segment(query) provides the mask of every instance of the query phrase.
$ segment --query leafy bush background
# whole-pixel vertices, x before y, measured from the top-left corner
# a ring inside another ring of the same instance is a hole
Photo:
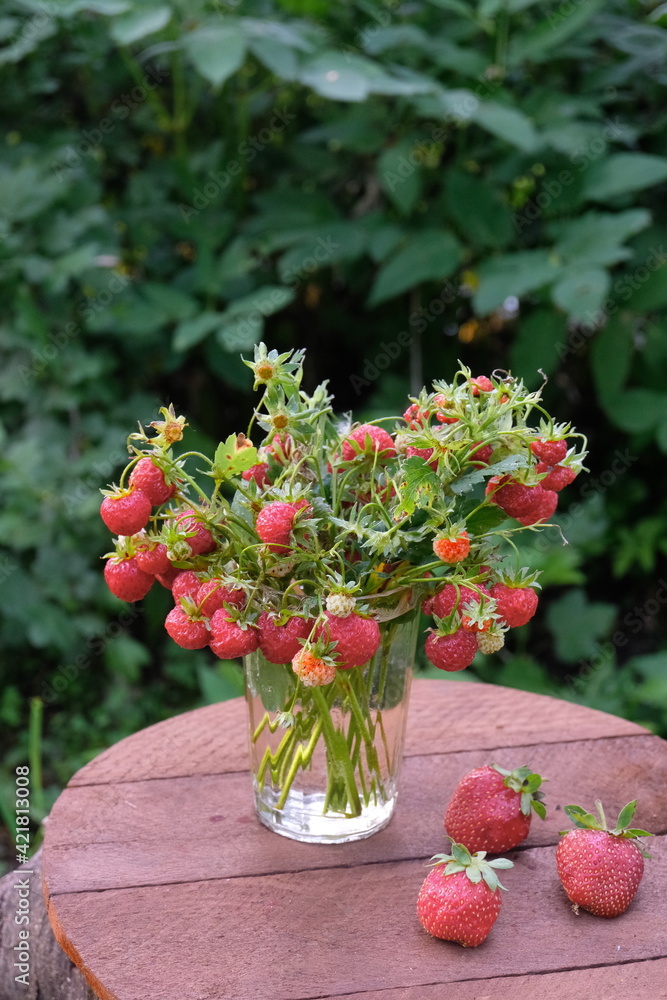
[[[37,820],[74,769],[118,738],[167,715],[239,692],[237,667],[177,649],[162,633],[167,594],[157,592],[129,611],[104,590],[99,560],[109,541],[98,517],[99,487],[113,480],[124,460],[126,434],[170,401],[187,414],[202,450],[246,423],[251,385],[238,356],[262,337],[275,348],[307,347],[307,380],[330,379],[339,407],[363,417],[402,411],[409,388],[451,373],[459,358],[479,373],[508,368],[535,387],[547,373],[546,405],[589,435],[591,474],[569,488],[561,505],[567,548],[555,530],[530,538],[525,560],[544,569],[545,594],[537,618],[471,677],[570,698],[630,717],[667,734],[667,659],[664,628],[665,456],[667,449],[667,258],[665,250],[667,15],[650,3],[511,0],[370,0],[144,4],[123,0],[9,0],[0,19],[3,140],[0,168],[0,284],[2,295],[0,577],[2,658],[0,799],[9,822],[10,780],[16,763],[44,761],[44,792],[35,803]]]

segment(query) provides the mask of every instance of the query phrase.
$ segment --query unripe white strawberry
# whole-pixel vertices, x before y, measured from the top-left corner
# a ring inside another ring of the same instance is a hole
[[[355,600],[350,594],[338,592],[339,593],[331,593],[326,599],[326,610],[335,617],[346,618],[354,611],[356,604]]]

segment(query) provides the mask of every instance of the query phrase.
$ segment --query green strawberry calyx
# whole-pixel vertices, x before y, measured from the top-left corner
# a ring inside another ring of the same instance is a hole
[[[473,854],[462,844],[457,843],[452,840],[451,855],[443,854],[437,854],[430,859],[429,866],[444,865],[444,875],[446,876],[464,872],[468,878],[473,884],[478,884],[482,879],[491,891],[495,891],[499,888],[506,891],[506,887],[501,884],[494,869],[508,869],[514,867],[513,862],[504,858],[498,858],[491,861],[486,860],[487,851],[480,851]]]
[[[504,777],[504,785],[521,795],[521,812],[527,816],[534,810],[539,817],[544,820],[546,816],[546,808],[543,801],[545,795],[539,789],[545,779],[527,766],[522,766],[510,771],[500,767],[494,763],[490,763],[491,767]]]
[[[594,815],[577,805],[568,805],[564,807],[565,813],[574,824],[576,828],[588,829],[606,832],[614,836],[634,840],[639,837],[652,836],[649,831],[628,826],[634,817],[637,805],[637,800],[633,800],[622,808],[619,814],[614,829],[609,829],[601,801],[596,799],[595,804],[598,815]],[[637,845],[644,857],[649,858],[653,857],[645,849],[643,845],[639,843]],[[562,836],[572,831],[561,831]]]

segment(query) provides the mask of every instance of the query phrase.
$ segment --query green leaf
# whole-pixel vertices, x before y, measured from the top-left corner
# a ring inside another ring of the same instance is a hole
[[[527,116],[517,109],[492,101],[487,101],[479,104],[473,115],[473,120],[488,131],[500,138],[516,146],[524,152],[531,152],[539,146],[539,137],[532,123]]]
[[[582,264],[587,267],[594,265],[611,265],[631,257],[633,253],[632,249],[619,245],[651,224],[651,214],[645,209],[634,209],[623,212],[611,213],[589,212],[578,218],[564,222],[552,222],[547,229],[555,240],[554,252],[568,264]]]
[[[168,24],[171,18],[171,8],[167,6],[159,6],[154,8],[138,9],[113,19],[110,28],[110,35],[118,45],[129,45],[161,30]]]
[[[264,327],[264,318],[259,312],[235,317],[230,317],[228,321],[224,323],[224,315],[222,324],[216,335],[218,341],[222,347],[231,352],[238,352],[252,348],[261,338]]]
[[[536,799],[532,799],[531,803],[532,807],[535,812],[542,820],[546,820],[546,808],[543,802]]]
[[[628,389],[620,394],[609,398],[604,402],[610,419],[616,426],[632,433],[639,433],[654,429],[667,414],[667,395],[651,389]]]
[[[398,295],[426,281],[444,280],[454,271],[461,259],[461,248],[457,240],[447,230],[426,229],[411,234],[398,250],[392,254],[377,275],[368,300],[369,305],[374,306]]]
[[[400,511],[408,515],[412,515],[417,507],[426,506],[442,492],[442,484],[436,473],[425,460],[416,455],[407,459],[402,466],[406,479],[398,486],[401,499]]]
[[[471,862],[471,855],[467,848],[462,844],[454,842],[452,844],[452,857],[461,864],[466,865]]]
[[[628,826],[635,814],[637,805],[637,800],[633,800],[623,807],[620,812],[616,824],[616,829],[620,830],[624,829]]]
[[[629,375],[634,351],[634,339],[633,334],[634,318],[616,315],[602,329],[597,332],[591,346],[591,367],[597,393],[599,400],[610,400],[620,392]]]
[[[197,71],[216,88],[240,68],[245,58],[246,38],[241,28],[237,24],[230,23],[226,24],[212,24],[199,28],[185,36],[184,47]]]
[[[509,50],[509,62],[512,67],[516,67],[526,62],[542,62],[555,59],[555,52],[561,44],[576,34],[595,16],[599,9],[606,5],[606,0],[586,0],[586,2],[575,8],[558,5],[545,11],[545,16],[537,21],[537,27],[531,30],[515,33],[510,41]]]
[[[606,202],[610,199],[630,192],[652,187],[667,179],[667,158],[645,153],[615,153],[591,164],[586,173],[582,196],[592,201]]]
[[[467,474],[452,481],[449,486],[456,495],[462,495],[471,490],[475,484],[482,482],[488,477],[514,471],[527,465],[527,459],[521,455],[511,455],[492,465],[475,469]]]
[[[482,873],[480,869],[471,867],[467,871],[467,876],[470,881],[474,884],[478,884],[482,879]]]
[[[205,704],[213,704],[231,699],[242,695],[244,686],[242,672],[234,661],[221,661],[215,667],[206,667],[201,664],[197,664],[197,676],[201,693]]]
[[[514,863],[510,860],[505,858],[497,858],[486,863],[493,868],[501,870],[508,870],[514,867]]]
[[[496,875],[490,865],[484,867],[482,874],[482,876],[486,884],[491,891],[496,891],[500,884]]]
[[[218,481],[223,481],[241,473],[259,462],[257,450],[253,447],[237,448],[237,435],[233,434],[218,445],[214,457],[214,463],[210,474]]]
[[[400,212],[406,215],[410,213],[419,197],[422,187],[422,173],[418,165],[412,159],[415,150],[416,140],[405,139],[384,150],[378,159],[377,166],[378,177],[380,185],[390,199]]]
[[[282,309],[293,301],[295,297],[295,293],[292,289],[278,285],[265,285],[256,289],[251,293],[229,303],[223,316],[230,318],[259,312],[264,318]]]
[[[616,617],[617,609],[613,604],[601,602],[589,602],[585,592],[581,589],[573,589],[551,603],[548,609],[546,619],[553,638],[557,656],[565,662],[571,663],[594,656],[598,648],[598,640],[608,634]]]
[[[506,205],[501,201],[498,191],[488,182],[455,167],[447,171],[444,179],[445,201],[448,214],[458,225],[468,241],[480,247],[501,247],[511,240],[513,233],[511,215]]]
[[[648,831],[642,829],[636,828],[629,828],[624,831],[630,837],[654,836]]]
[[[528,292],[538,289],[552,282],[561,275],[561,262],[547,250],[539,249],[518,252],[492,258],[481,265],[478,272],[479,285],[473,299],[476,312],[480,315],[485,315],[500,307],[508,296],[520,297]]]
[[[588,268],[569,273],[554,285],[551,292],[553,302],[567,313],[570,319],[589,320],[600,310],[610,289],[611,280],[607,271],[597,268]]]
[[[540,371],[549,376],[559,366],[562,349],[566,342],[568,333],[566,318],[551,308],[537,308],[524,317],[519,325],[510,348],[510,360],[512,373],[523,379],[531,390],[543,383]]]
[[[200,342],[209,334],[221,324],[221,313],[204,312],[194,318],[183,321],[176,327],[172,344],[174,350],[178,352],[186,351]]]

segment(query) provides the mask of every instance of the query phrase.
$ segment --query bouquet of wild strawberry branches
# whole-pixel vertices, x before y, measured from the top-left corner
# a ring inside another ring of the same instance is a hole
[[[580,472],[584,451],[575,449],[569,427],[556,425],[540,404],[540,395],[507,374],[475,377],[462,368],[451,383],[438,381],[411,400],[404,414],[360,425],[334,415],[325,382],[310,395],[301,389],[303,352],[279,354],[260,345],[249,365],[262,396],[245,433],[230,435],[211,457],[182,449],[187,422],[170,407],[147,429],[129,436],[131,458],[118,487],[106,492],[100,514],[119,540],[104,569],[111,592],[128,601],[140,600],[156,581],[173,592],[174,604],[164,625],[175,642],[189,650],[208,646],[218,658],[243,657],[252,664],[252,688],[268,688],[267,711],[257,719],[253,741],[280,730],[280,742],[266,746],[255,779],[276,787],[278,808],[284,806],[297,773],[310,767],[318,747],[323,743],[329,775],[323,808],[350,816],[384,793],[383,772],[374,743],[379,732],[389,753],[378,696],[387,685],[387,673],[372,680],[368,666],[387,660],[395,624],[416,618],[420,605],[434,620],[426,639],[426,655],[435,666],[448,671],[465,669],[476,656],[500,649],[507,629],[526,623],[536,610],[535,576],[508,566],[515,532],[547,523],[557,506],[558,492]],[[332,722],[337,704],[349,717],[347,723]]]

